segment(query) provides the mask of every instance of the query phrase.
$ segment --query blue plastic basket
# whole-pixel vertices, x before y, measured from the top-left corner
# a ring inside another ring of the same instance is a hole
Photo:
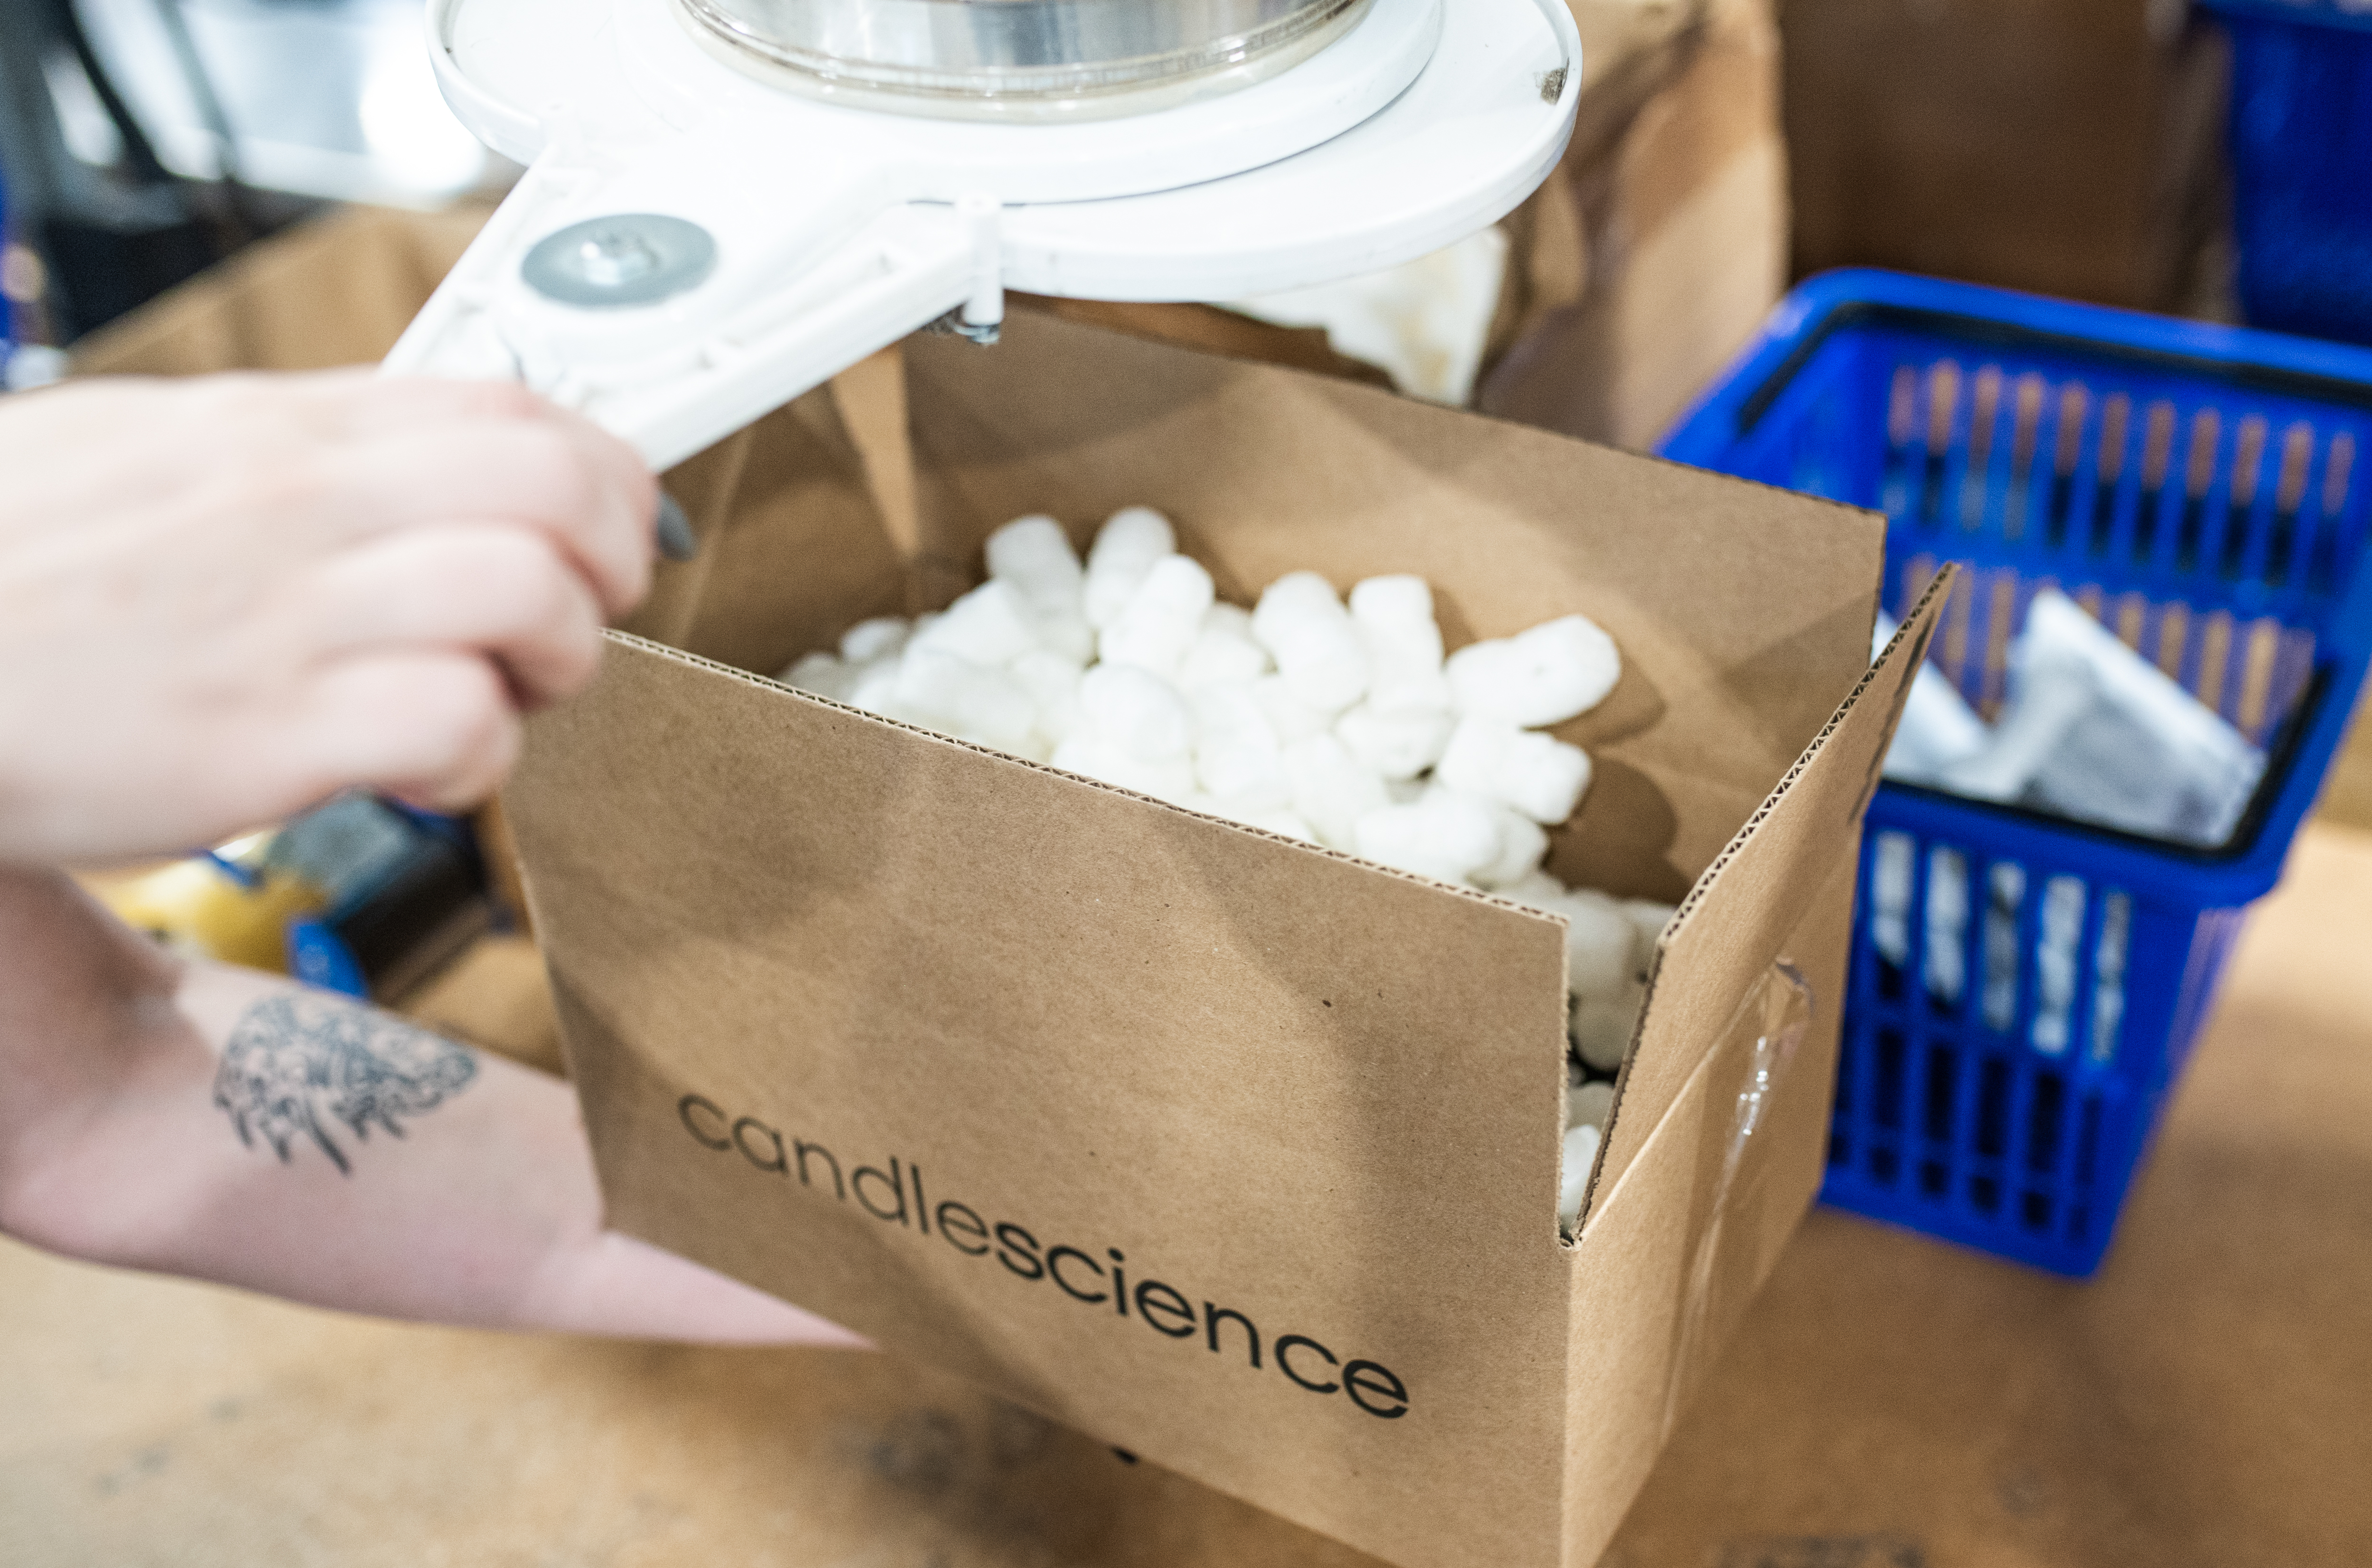
[[[2231,38],[2232,71],[2227,141],[2232,164],[2239,296],[2246,319],[2257,326],[2372,343],[2372,8],[2329,0],[2209,0]]]
[[[1884,510],[1889,517],[1887,607],[1898,615],[1946,560],[1967,563],[1929,656],[1982,709],[1999,702],[2007,647],[2035,591],[2058,584],[2272,753],[2265,778],[2233,839],[2216,850],[2192,849],[1889,783],[1869,810],[1825,1199],[1848,1209],[2071,1275],[2097,1268],[2160,1106],[2203,1018],[2248,904],[2273,886],[2348,720],[2372,647],[2372,568],[2365,548],[2372,459],[2372,351],[1859,270],[1817,277],[1780,304],[1755,343],[1661,446],[1667,458]]]

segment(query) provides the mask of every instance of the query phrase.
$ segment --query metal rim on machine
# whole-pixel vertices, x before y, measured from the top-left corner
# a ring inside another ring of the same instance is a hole
[[[1141,112],[1252,85],[1305,60],[1355,25],[1371,0],[680,0],[699,32],[729,47],[729,55],[786,86],[852,102],[948,117],[994,119],[1077,119]]]

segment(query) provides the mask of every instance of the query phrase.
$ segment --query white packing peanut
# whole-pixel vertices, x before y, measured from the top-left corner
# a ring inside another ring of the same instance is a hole
[[[1445,792],[1436,792],[1413,804],[1384,806],[1359,818],[1355,825],[1356,852],[1364,857],[1404,870],[1454,883],[1464,883],[1499,854],[1501,846],[1495,809],[1485,803]]]
[[[1360,764],[1332,736],[1321,734],[1286,746],[1284,752],[1285,767],[1293,789],[1292,807],[1309,826],[1320,842],[1329,847],[1355,854],[1359,819],[1389,803],[1382,779]]]
[[[1036,732],[1049,749],[1068,738],[1085,721],[1078,692],[1084,673],[1079,664],[1051,649],[1040,648],[1019,656],[1011,667],[1014,677],[1028,692],[1036,710]]]
[[[1559,1217],[1567,1228],[1577,1223],[1602,1138],[1598,1129],[1586,1124],[1570,1128],[1563,1136],[1561,1157]]]
[[[1478,642],[1451,655],[1445,668],[1459,714],[1493,717],[1522,728],[1560,724],[1596,706],[1620,680],[1621,658],[1612,639],[1587,617],[1575,614],[1534,627],[1510,639]]]
[[[1574,1045],[1585,1063],[1596,1071],[1611,1074],[1620,1068],[1645,1005],[1645,989],[1633,983],[1614,996],[1577,996],[1571,1012]]]
[[[841,657],[851,665],[867,665],[902,651],[913,629],[909,621],[901,617],[881,617],[860,621],[843,634],[838,645]]]
[[[1192,716],[1180,694],[1157,676],[1135,667],[1099,664],[1084,672],[1078,692],[1087,735],[1113,745],[1131,756],[1148,762],[1178,761],[1184,769],[1191,787],[1192,772],[1190,755],[1194,733]]]
[[[991,579],[1007,582],[1021,597],[1038,643],[1083,666],[1095,656],[1095,634],[1086,619],[1084,606],[1084,570],[1064,529],[1052,517],[1035,515],[1016,519],[991,534],[984,549]]]
[[[1583,999],[1619,998],[1634,981],[1635,930],[1613,901],[1589,889],[1573,889],[1553,907],[1567,917],[1568,990]]]
[[[1359,631],[1327,580],[1313,572],[1296,572],[1275,581],[1262,594],[1252,618],[1253,635],[1276,659],[1278,670],[1288,689],[1304,703],[1328,715],[1338,714],[1363,695],[1368,683],[1368,661]]]
[[[894,690],[895,705],[962,738],[1037,758],[1044,753],[1033,742],[1037,709],[1025,687],[1007,671],[977,664],[953,653],[930,646],[909,647],[900,661]]]
[[[1041,645],[1027,602],[1012,584],[994,578],[959,598],[927,628],[919,628],[905,647],[907,657],[924,650],[951,654],[982,667],[1002,667]]]
[[[1206,613],[1203,624],[1179,664],[1178,682],[1182,690],[1226,682],[1249,681],[1273,670],[1271,656],[1250,635],[1250,613],[1235,605],[1216,601]]]
[[[1625,900],[1619,903],[1620,912],[1633,923],[1636,939],[1634,954],[1639,979],[1644,980],[1652,964],[1655,947],[1677,912],[1675,906],[1646,900]]]
[[[1536,867],[1517,880],[1494,889],[1502,897],[1541,910],[1561,910],[1567,892],[1564,885],[1545,871]]]
[[[1389,780],[1402,781],[1416,777],[1438,761],[1452,731],[1452,717],[1447,710],[1417,708],[1378,710],[1371,701],[1364,701],[1347,709],[1334,724],[1334,733],[1357,759]]]
[[[1474,873],[1472,879],[1482,888],[1496,890],[1521,884],[1537,874],[1549,847],[1545,830],[1521,814],[1493,803],[1489,807],[1496,823],[1500,842],[1498,857]]]
[[[1215,599],[1211,575],[1200,563],[1181,555],[1169,555],[1154,563],[1120,612],[1103,627],[1098,643],[1099,656],[1104,663],[1134,665],[1174,681],[1184,656],[1195,641]]]
[[[1196,796],[1191,766],[1183,757],[1155,761],[1134,756],[1110,740],[1098,736],[1076,735],[1055,749],[1050,760],[1052,766],[1176,803],[1186,803]]]
[[[895,654],[862,667],[856,673],[844,700],[849,705],[887,717],[904,720],[912,716],[899,703],[896,696],[901,672],[901,657]]]
[[[1203,787],[1220,804],[1213,808],[1224,814],[1287,807],[1293,790],[1285,768],[1281,748],[1250,681],[1197,687],[1187,693],[1196,722],[1195,759],[1197,776]]]
[[[1131,506],[1115,513],[1099,531],[1091,546],[1085,569],[1084,612],[1090,625],[1099,631],[1118,615],[1156,562],[1175,552],[1175,532],[1168,519],[1151,507]]]
[[[1448,710],[1452,698],[1443,669],[1443,641],[1434,616],[1431,589],[1422,577],[1401,575],[1368,578],[1353,587],[1348,607],[1364,642],[1371,668],[1367,705],[1381,713]]]
[[[1038,611],[1080,610],[1084,596],[1085,570],[1065,531],[1056,520],[1041,514],[1017,518],[990,534],[984,549],[990,577],[1010,583]]]
[[[1254,689],[1269,724],[1281,744],[1287,746],[1331,732],[1331,717],[1297,698],[1280,674],[1268,674],[1255,679]]]
[[[1587,788],[1592,769],[1586,752],[1547,735],[1517,729],[1499,719],[1471,715],[1459,721],[1436,770],[1436,778],[1446,786],[1507,805],[1543,825],[1554,825],[1568,819]]]
[[[859,668],[829,653],[818,651],[804,655],[777,678],[782,683],[813,694],[835,700],[843,700],[854,685]]]

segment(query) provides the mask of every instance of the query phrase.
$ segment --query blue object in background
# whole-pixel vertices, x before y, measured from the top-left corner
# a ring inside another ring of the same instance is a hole
[[[2246,320],[2260,327],[2372,343],[2372,10],[2327,0],[2206,0],[2229,34],[2233,62],[2227,141],[2233,172],[2239,295]]]
[[[16,335],[13,303],[5,290],[0,290],[0,391],[5,391],[7,385],[6,371],[16,347]],[[0,180],[0,254],[5,254],[5,249],[12,235],[6,182]]]
[[[1781,302],[1758,339],[1658,448],[1676,460],[1882,510],[1888,515],[1886,609],[1899,616],[1945,560],[1967,563],[1929,655],[1981,709],[2000,698],[2007,648],[2036,590],[2059,585],[2271,753],[2266,777],[2233,840],[2216,850],[2191,849],[1889,782],[1868,809],[1824,1199],[1839,1206],[2069,1275],[2096,1270],[2164,1099],[2201,1026],[2249,903],[2271,889],[2345,729],[2372,651],[2372,567],[2365,548],[2372,479],[2372,351],[1870,271],[1816,277]]]
[[[285,938],[290,975],[305,983],[366,1000],[371,995],[371,988],[360,960],[328,921],[319,918],[305,918],[290,922]]]
[[[309,983],[359,997],[393,997],[405,992],[488,929],[492,915],[483,864],[468,821],[420,810],[367,793],[341,796],[291,821],[273,839],[265,863],[320,890],[327,903],[316,915],[290,921],[285,935],[288,972]]]

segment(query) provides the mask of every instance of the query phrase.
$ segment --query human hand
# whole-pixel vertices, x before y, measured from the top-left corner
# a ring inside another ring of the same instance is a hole
[[[521,714],[575,692],[597,667],[601,625],[638,602],[648,586],[656,484],[630,447],[510,383],[436,381],[336,373],[85,382],[0,401],[0,863],[92,862],[182,851],[291,814],[345,787],[371,787],[428,808],[460,808],[490,793],[517,753]]]

